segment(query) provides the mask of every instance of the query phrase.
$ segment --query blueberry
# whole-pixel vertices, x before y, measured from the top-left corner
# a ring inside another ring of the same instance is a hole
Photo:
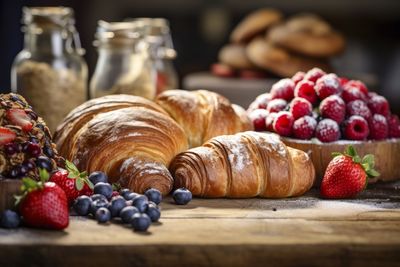
[[[54,158],[54,153],[53,149],[49,146],[46,145],[43,149],[44,154],[48,156],[50,158]]]
[[[10,178],[18,178],[20,176],[19,169],[17,166],[12,169],[10,171],[8,175]]]
[[[131,191],[129,189],[125,188],[123,190],[122,188],[119,192],[120,195],[126,199],[126,196],[129,196],[127,195],[131,193]]]
[[[96,194],[100,194],[104,196],[108,199],[110,199],[112,196],[113,190],[111,185],[107,183],[102,182],[98,182],[94,187],[94,193]]]
[[[39,156],[36,160],[36,162],[35,162],[37,167],[40,168],[46,169],[49,172],[51,172],[53,168],[52,163],[52,161],[47,157],[43,156]]]
[[[111,214],[109,210],[107,208],[101,207],[96,211],[95,216],[96,220],[100,223],[104,223],[108,222],[111,218]]]
[[[106,183],[108,182],[108,178],[106,174],[104,172],[98,171],[94,171],[96,172],[92,172],[89,176],[89,180],[95,185],[100,182]]]
[[[185,205],[191,201],[192,199],[192,194],[188,189],[184,188],[179,188],[174,191],[172,196],[176,204],[181,205]]]
[[[133,192],[130,193],[125,195],[125,199],[128,200],[132,200],[137,197],[141,195],[138,194]]]
[[[32,136],[29,138],[29,141],[32,143],[39,144],[39,141],[36,137]]]
[[[120,212],[123,208],[127,206],[125,199],[121,196],[116,196],[111,199],[110,204],[108,207],[111,213],[111,216],[114,217],[118,216]]]
[[[94,201],[99,199],[107,201],[107,199],[104,195],[98,194],[92,194],[94,195],[90,196],[91,200]]]
[[[29,111],[28,114],[28,115],[32,120],[36,121],[38,119],[38,115],[33,111]]]
[[[34,170],[35,168],[35,163],[31,160],[27,160],[23,162],[23,166],[27,168],[29,170]]]
[[[135,231],[146,231],[149,227],[151,223],[151,220],[147,214],[143,214],[137,213],[133,215],[131,220],[131,224]]]
[[[80,196],[74,201],[73,207],[74,209],[77,213],[78,214],[82,216],[86,216],[89,214],[92,201],[93,200],[89,197],[84,195]]]
[[[130,223],[133,215],[139,213],[139,211],[136,207],[130,206],[128,206],[124,208],[120,211],[120,217],[122,221],[122,222],[126,223]]]
[[[6,210],[2,212],[0,216],[1,216],[0,221],[0,226],[4,228],[10,228],[8,229],[16,228],[19,226],[20,222],[20,216],[15,212],[10,210]]]
[[[143,195],[139,195],[133,199],[132,205],[136,207],[141,213],[145,212],[148,206],[148,199],[147,197]]]
[[[90,213],[93,215],[95,215],[97,210],[102,207],[107,208],[107,207],[109,203],[107,200],[99,199],[97,200],[95,200],[91,203],[90,208]]]
[[[145,194],[149,200],[157,204],[157,205],[161,203],[162,197],[161,192],[158,190],[154,188],[153,188],[146,190]]]
[[[26,166],[22,164],[23,165],[19,165],[15,168],[17,168],[20,176],[25,176],[29,171],[29,170]]]
[[[147,216],[148,215],[152,222],[157,222],[159,220],[161,213],[159,207],[153,202],[149,202],[148,207],[146,211]]]

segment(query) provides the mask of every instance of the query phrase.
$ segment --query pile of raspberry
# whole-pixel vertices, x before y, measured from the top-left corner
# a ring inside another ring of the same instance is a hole
[[[389,104],[386,98],[368,90],[363,82],[356,80],[349,80],[332,73],[327,74],[317,67],[306,72],[297,72],[291,79],[287,78],[279,81],[272,86],[270,92],[258,96],[248,109],[248,113],[257,131],[271,131],[283,136],[307,140],[316,138],[322,142],[332,142],[340,139],[353,140],[380,140],[388,138],[400,138],[400,121],[397,115],[391,114]]]

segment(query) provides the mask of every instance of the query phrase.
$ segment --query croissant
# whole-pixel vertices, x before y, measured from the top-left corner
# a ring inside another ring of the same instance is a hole
[[[188,138],[190,148],[200,146],[206,141],[213,137],[221,135],[232,134],[245,131],[252,130],[253,126],[242,107],[230,103],[228,99],[216,93],[204,90],[193,91],[175,90],[169,90],[163,92],[157,97],[156,101],[184,130]]]
[[[61,155],[75,163],[79,169],[86,170],[90,172],[98,170],[107,173],[111,183],[116,182],[137,192],[142,193],[150,187],[156,188],[166,195],[172,190],[173,180],[167,168],[174,156],[188,148],[187,139],[183,130],[176,122],[169,117],[163,109],[156,104],[141,97],[125,95],[112,95],[91,100],[74,109],[57,129],[54,138]]]
[[[250,131],[233,135],[220,136],[210,140],[202,146],[191,149],[176,156],[170,166],[170,170],[175,180],[174,184],[175,188],[186,187],[196,196],[214,198],[218,197],[241,198],[247,198],[257,196],[267,198],[278,198],[302,195],[311,188],[315,178],[315,170],[309,157],[305,152],[291,148],[282,143],[277,135]]]

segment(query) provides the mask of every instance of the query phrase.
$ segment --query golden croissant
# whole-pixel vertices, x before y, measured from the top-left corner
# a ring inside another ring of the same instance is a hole
[[[281,198],[302,195],[311,188],[315,179],[315,172],[314,167],[307,153],[289,147],[282,143],[277,135],[250,131],[233,135],[226,135],[213,138],[200,147],[191,149],[176,156],[170,166],[170,170],[175,180],[175,187],[186,187],[196,196],[214,198],[218,197],[241,198],[258,197],[273,198]]]
[[[172,190],[173,180],[167,168],[174,156],[188,148],[187,138],[181,127],[167,115],[165,111],[155,103],[141,97],[125,95],[112,95],[91,100],[74,109],[64,120],[62,124],[58,127],[54,138],[61,155],[75,163],[79,169],[86,170],[90,172],[98,170],[106,173],[112,183],[116,182],[136,192],[142,193],[150,187],[156,188],[166,195]]]

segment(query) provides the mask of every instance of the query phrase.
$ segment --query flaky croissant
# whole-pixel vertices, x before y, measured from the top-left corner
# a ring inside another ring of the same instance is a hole
[[[170,170],[175,180],[175,187],[186,187],[196,196],[214,198],[218,197],[241,198],[255,197],[276,198],[288,197],[301,195],[310,189],[315,179],[315,172],[314,167],[309,157],[305,152],[288,147],[280,141],[278,135],[253,132],[245,132],[234,135],[219,136],[210,140],[202,146],[191,149],[176,156],[170,166]]]
[[[112,95],[91,100],[83,104],[72,111],[58,128],[55,134],[55,139],[61,155],[74,162],[79,169],[86,170],[90,172],[98,170],[106,172],[112,182],[116,182],[137,192],[142,193],[150,187],[156,188],[164,194],[171,192],[173,180],[167,168],[174,156],[188,148],[187,138],[181,127],[173,120],[156,104],[141,97],[125,95]]]
[[[190,147],[194,147],[199,146],[211,138],[216,136],[236,133],[245,131],[252,130],[253,126],[243,109],[239,106],[230,103],[228,99],[216,93],[204,90],[193,91],[175,90],[170,90],[162,92],[157,98],[156,101],[184,130],[188,138]]]

